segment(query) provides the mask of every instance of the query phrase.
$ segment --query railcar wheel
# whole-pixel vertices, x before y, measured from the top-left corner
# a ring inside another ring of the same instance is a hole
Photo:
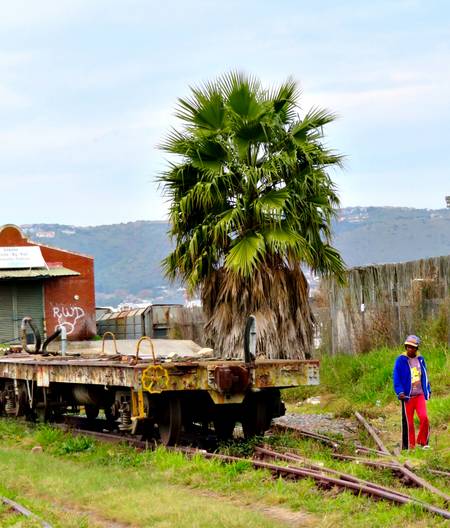
[[[42,403],[35,407],[34,411],[35,419],[40,423],[46,423],[50,421],[51,419],[51,411],[49,407],[43,403]]]
[[[2,394],[3,409],[3,413],[8,416],[18,417],[27,415],[30,410],[29,408],[25,386],[21,383],[19,383],[16,389],[14,385],[11,383],[6,385],[5,389]]]
[[[93,404],[86,404],[84,405],[85,411],[85,413],[88,420],[94,420],[98,417],[99,413],[99,409],[100,410],[98,406]]]
[[[117,428],[117,420],[118,416],[116,412],[114,412],[113,407],[114,406],[108,406],[103,408],[105,416],[106,422],[106,428],[110,430],[113,430]]]
[[[160,438],[163,445],[170,446],[177,444],[180,438],[182,429],[182,408],[180,398],[173,396],[163,396],[159,403],[158,422],[157,420]]]
[[[227,409],[222,411],[222,409],[217,412],[213,420],[214,428],[216,435],[219,440],[228,440],[232,438],[236,423],[236,418],[234,414]]]
[[[266,398],[258,394],[256,394],[246,398],[244,405],[242,420],[242,425],[245,438],[249,438],[263,434],[270,426],[272,416],[271,407]]]

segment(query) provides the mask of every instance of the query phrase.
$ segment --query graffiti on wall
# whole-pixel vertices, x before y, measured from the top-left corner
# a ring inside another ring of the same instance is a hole
[[[74,331],[78,321],[84,317],[85,313],[84,309],[78,306],[73,306],[62,305],[58,306],[53,306],[53,314],[54,318],[59,322],[55,327],[55,331],[62,326],[66,327],[67,335],[71,335]]]

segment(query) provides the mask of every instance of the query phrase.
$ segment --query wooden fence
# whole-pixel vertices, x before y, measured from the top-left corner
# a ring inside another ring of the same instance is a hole
[[[333,354],[340,352],[355,353],[366,351],[376,346],[397,344],[402,342],[407,334],[428,332],[427,325],[432,321],[443,321],[441,332],[445,332],[448,340],[448,324],[450,280],[450,255],[401,263],[368,266],[350,269],[347,274],[347,286],[339,287],[335,281],[323,281],[322,286],[322,298],[327,299],[326,305],[314,310],[318,326],[318,334],[317,339],[322,349]]]

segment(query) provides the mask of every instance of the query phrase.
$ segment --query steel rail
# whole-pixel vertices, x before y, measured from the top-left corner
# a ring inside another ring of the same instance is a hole
[[[384,499],[399,504],[415,504],[430,512],[450,520],[450,512],[397,491],[382,487],[375,483],[365,481],[344,473],[338,472],[340,478],[324,475],[327,469],[317,465],[320,469],[312,468],[296,468],[289,466],[281,466],[257,460],[209,452],[201,449],[189,447],[165,447],[170,451],[181,452],[189,456],[200,456],[204,458],[218,460],[225,463],[246,462],[251,466],[257,469],[265,469],[280,476],[286,475],[290,478],[311,478],[316,481],[319,486],[326,487],[335,486],[374,497]],[[151,449],[156,446],[152,443],[146,442],[130,437],[126,437],[120,434],[116,434],[70,428],[61,423],[58,427],[75,435],[83,435],[95,438],[101,441],[125,443],[140,449]],[[296,462],[301,461],[301,457],[288,453],[283,455]],[[347,479],[342,477],[347,475]]]
[[[366,458],[357,457],[349,455],[345,455],[337,453],[331,453],[332,457],[337,459],[344,460],[357,464],[361,464],[376,467],[383,469],[398,469],[396,464],[392,462],[384,461],[379,461],[373,460]]]
[[[408,498],[409,496],[405,494],[378,484],[376,483],[364,480],[347,473],[332,469],[316,463],[308,459],[289,453],[280,453],[264,448],[256,447],[256,452],[268,457],[282,459],[280,460],[292,461],[306,465],[306,466],[319,472],[325,472],[336,476],[342,479],[357,483],[385,491],[397,495]]]
[[[0,501],[19,513],[40,523],[43,528],[52,528],[52,525],[43,520],[32,512],[20,504],[14,501],[3,496],[0,496]]]
[[[391,455],[390,451],[386,448],[382,441],[376,432],[359,412],[355,412],[355,416],[359,422],[363,425],[372,437],[377,445],[380,451],[383,452],[388,455]]]
[[[304,437],[314,439],[318,441],[329,445],[335,449],[339,448],[343,444],[340,441],[332,439],[325,435],[306,430],[296,426],[284,424],[277,423],[272,426],[272,429],[283,431],[293,432],[294,433]],[[389,454],[383,451],[358,444],[355,444],[356,452],[364,452],[377,455],[388,456]]]
[[[142,449],[150,449],[151,443],[134,438],[126,436],[123,434],[107,433],[85,429],[74,428],[67,424],[51,424],[54,427],[70,433],[76,436],[87,436],[105,442],[118,443],[122,443]]]
[[[383,451],[365,446],[359,444],[355,444],[355,452],[358,453],[362,453],[371,454],[379,456],[383,456],[387,457],[392,455],[389,452],[389,454]]]
[[[326,436],[303,429],[302,428],[290,425],[277,423],[272,426],[272,429],[293,432],[301,436],[314,439],[323,443],[330,445],[335,449],[339,447],[341,443]]]
[[[450,472],[441,470],[438,470],[427,468],[427,471],[433,474],[440,475],[438,476],[443,476],[449,478],[450,478]]]
[[[190,454],[199,454],[208,459],[215,459],[227,462],[238,462],[247,461],[249,464],[258,469],[266,469],[278,475],[287,475],[288,477],[311,478],[316,481],[321,486],[326,487],[335,486],[348,489],[358,494],[362,493],[373,497],[380,498],[399,504],[415,504],[430,512],[441,516],[450,520],[450,511],[442,509],[430,504],[419,501],[412,497],[395,492],[395,493],[356,482],[347,481],[328,476],[314,469],[296,468],[276,465],[254,460],[212,453],[186,448],[182,448],[183,452]]]
[[[446,505],[450,503],[450,496],[440,490],[424,479],[415,474],[407,463],[401,464],[399,461],[395,460],[393,462],[396,468],[405,477],[419,486],[426,489],[444,499]],[[359,412],[355,412],[356,417],[372,437],[381,451],[385,452],[386,455],[392,455],[385,446],[374,430]]]

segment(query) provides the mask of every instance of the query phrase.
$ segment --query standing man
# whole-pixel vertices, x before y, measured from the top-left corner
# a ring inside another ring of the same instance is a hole
[[[425,360],[419,353],[420,338],[414,335],[409,335],[404,342],[405,352],[396,358],[393,374],[393,382],[395,392],[402,405],[402,449],[414,449],[416,442],[414,423],[414,411],[418,415],[420,423],[417,439],[417,444],[424,448],[428,448],[429,434],[430,429],[426,406],[426,402],[430,397],[431,391],[427,373]]]

